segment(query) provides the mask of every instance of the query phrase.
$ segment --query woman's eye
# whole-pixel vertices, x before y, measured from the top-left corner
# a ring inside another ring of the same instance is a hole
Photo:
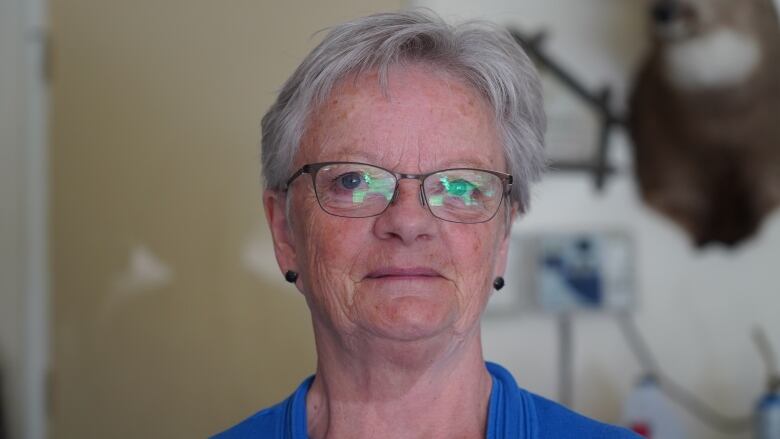
[[[461,197],[469,193],[475,186],[469,182],[465,180],[456,180],[451,182],[447,182],[446,187],[447,191],[449,195]]]
[[[361,174],[356,172],[352,172],[341,175],[338,179],[340,185],[345,189],[352,190],[358,188],[361,184],[363,180]]]

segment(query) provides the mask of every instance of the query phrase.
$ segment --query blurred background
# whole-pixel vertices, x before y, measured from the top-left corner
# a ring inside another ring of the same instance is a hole
[[[547,31],[542,49],[589,91],[610,86],[609,108],[625,114],[633,79],[651,45],[647,0],[434,0],[230,1],[0,0],[0,387],[2,391],[0,438],[204,438],[287,396],[315,368],[315,352],[305,301],[279,274],[262,211],[259,166],[259,122],[282,83],[322,35],[315,32],[353,17],[410,7],[429,7],[451,22],[480,17],[532,34]],[[531,212],[515,225],[509,285],[490,307],[482,324],[486,358],[510,368],[522,387],[553,399],[561,399],[581,413],[612,423],[626,422],[627,405],[649,365],[636,356],[615,317],[630,315],[663,372],[719,413],[748,420],[766,389],[766,367],[750,336],[754,326],[762,327],[771,346],[780,351],[780,297],[777,278],[780,256],[780,210],[768,215],[758,233],[735,247],[719,245],[697,248],[679,226],[643,204],[635,179],[630,135],[618,128],[608,139],[607,161],[614,172],[598,190],[589,171],[551,172],[535,190]],[[616,245],[620,258],[601,263],[618,299],[556,308],[544,300],[546,279],[535,264],[552,258],[545,250],[584,237],[603,254]],[[586,161],[597,151],[598,117],[553,76],[545,73],[551,149],[565,159]],[[747,427],[724,433],[669,400],[683,438],[754,438]]]

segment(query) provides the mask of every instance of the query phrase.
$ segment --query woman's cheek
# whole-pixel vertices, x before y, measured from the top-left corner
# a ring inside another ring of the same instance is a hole
[[[497,241],[494,228],[481,228],[477,230],[471,230],[466,241],[459,246],[459,261],[458,265],[462,274],[464,300],[469,308],[479,305],[486,301],[489,296],[489,286],[486,292],[485,285],[492,285],[493,273],[497,256]]]
[[[366,246],[356,241],[345,228],[344,220],[336,217],[329,218],[310,218],[313,220],[305,230],[305,254],[306,274],[309,284],[307,289],[319,310],[338,325],[340,320],[347,319],[353,302],[354,286],[350,271],[356,260],[360,258],[360,250]]]

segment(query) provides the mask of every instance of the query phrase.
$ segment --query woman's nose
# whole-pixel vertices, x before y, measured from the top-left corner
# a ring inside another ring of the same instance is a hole
[[[395,238],[400,240],[405,244],[411,244],[418,240],[431,238],[435,233],[437,220],[427,208],[420,183],[416,181],[406,181],[402,180],[398,185],[394,196],[386,210],[378,216],[374,225],[374,232],[380,238],[384,239]]]
[[[425,198],[423,193],[422,186],[419,186],[417,190],[418,198],[420,205],[424,207],[426,205]],[[396,201],[396,200],[399,196],[401,188],[401,183],[397,184],[392,198],[390,202],[391,205],[397,202]]]

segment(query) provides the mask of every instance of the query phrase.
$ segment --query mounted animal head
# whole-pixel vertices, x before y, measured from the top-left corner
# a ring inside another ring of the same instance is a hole
[[[662,51],[667,77],[673,84],[684,90],[694,91],[702,89],[733,86],[747,81],[769,53],[777,51],[780,44],[777,37],[778,20],[772,0],[647,0],[652,32],[656,48]]]
[[[775,8],[771,0],[648,0],[654,33],[658,40],[664,42],[677,42],[728,29],[732,31],[749,35],[757,33],[756,23],[762,21],[767,15],[776,17],[774,12]]]

